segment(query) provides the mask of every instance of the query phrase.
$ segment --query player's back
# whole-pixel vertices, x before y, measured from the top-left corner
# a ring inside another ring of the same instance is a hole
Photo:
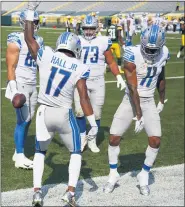
[[[36,84],[36,77],[37,67],[36,63],[32,57],[29,51],[26,43],[24,39],[24,33],[22,32],[14,32],[9,34],[7,40],[7,44],[11,43],[15,43],[19,49],[20,50],[19,55],[18,63],[16,67],[15,73],[16,77],[16,81],[21,83],[28,84]],[[35,36],[36,41],[38,42],[39,46],[42,46],[43,44],[43,38],[38,36]]]
[[[37,61],[39,66],[40,84],[40,88],[38,98],[38,102],[47,105],[51,106],[56,107],[72,108],[72,103],[73,99],[74,89],[78,80],[82,78],[87,79],[89,75],[89,71],[88,67],[80,63],[80,61],[75,58],[69,57],[63,53],[54,51],[49,47],[45,47],[40,49],[38,53]]]

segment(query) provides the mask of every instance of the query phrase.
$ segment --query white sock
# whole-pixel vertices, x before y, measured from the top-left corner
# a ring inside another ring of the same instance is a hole
[[[108,149],[108,154],[110,169],[110,173],[117,173],[117,170],[118,158],[120,151],[120,147],[118,146],[110,146],[109,144]]]
[[[143,169],[144,167],[144,170],[149,172],[151,167],[153,166],[154,162],[156,159],[159,149],[160,148],[153,148],[148,145],[148,146],[145,153],[146,158],[145,159]]]
[[[76,188],[77,183],[79,178],[81,167],[81,158],[82,158],[80,154],[71,154],[71,156],[68,170],[69,174],[69,179],[68,186],[71,186]]]
[[[44,168],[44,163],[45,155],[41,153],[35,153],[33,163],[33,182],[34,188],[41,188],[42,184],[42,179]]]

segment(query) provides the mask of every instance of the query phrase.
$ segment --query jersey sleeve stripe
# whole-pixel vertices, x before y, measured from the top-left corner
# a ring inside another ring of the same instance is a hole
[[[83,75],[82,73],[81,79],[88,79],[90,74],[90,70],[86,71]]]

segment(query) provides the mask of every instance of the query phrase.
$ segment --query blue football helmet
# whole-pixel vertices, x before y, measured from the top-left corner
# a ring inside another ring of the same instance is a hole
[[[163,47],[165,43],[165,34],[164,30],[157,25],[154,24],[143,31],[140,38],[141,46],[141,52],[143,56],[143,57],[146,61],[146,62],[150,63],[154,63],[160,54]]]
[[[80,59],[81,55],[82,48],[81,47],[81,42],[79,38],[76,34],[69,32],[65,32],[63,33],[59,36],[57,41],[56,44],[56,51],[60,50],[60,49],[62,50],[66,50],[70,51],[74,54],[77,59]]]
[[[88,40],[92,40],[95,36],[96,37],[98,26],[98,19],[96,17],[92,16],[85,16],[87,17],[83,20],[82,25],[82,29],[84,38]]]

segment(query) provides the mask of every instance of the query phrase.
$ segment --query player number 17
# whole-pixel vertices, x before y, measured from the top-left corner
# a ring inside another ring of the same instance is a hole
[[[70,77],[71,76],[71,72],[63,70],[64,69],[60,69],[56,67],[52,67],[51,69],[51,73],[49,77],[47,86],[46,91],[45,93],[49,95],[51,90],[52,84],[53,81],[57,73],[57,70],[59,74],[63,75],[63,77],[57,87],[53,95],[54,96],[58,97],[58,94],[59,96],[61,90],[64,86],[67,81]]]

